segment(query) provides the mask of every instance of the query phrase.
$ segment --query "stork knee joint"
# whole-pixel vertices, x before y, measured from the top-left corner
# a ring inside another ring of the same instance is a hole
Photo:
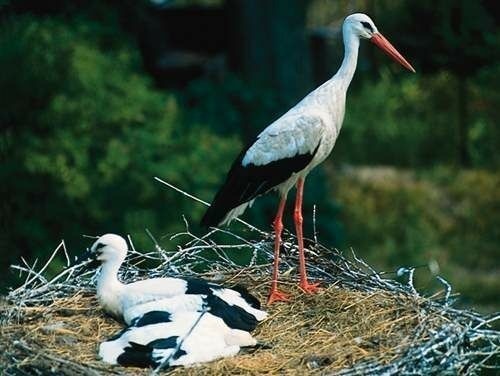
[[[273,227],[276,232],[281,232],[283,229],[283,225],[282,221],[274,221],[273,223]]]
[[[299,212],[301,211],[295,211],[294,214],[294,219],[297,224],[302,224],[303,222],[303,217],[301,213]]]

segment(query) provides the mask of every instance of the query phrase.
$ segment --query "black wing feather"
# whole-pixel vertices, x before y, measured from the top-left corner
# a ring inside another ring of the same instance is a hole
[[[222,319],[226,325],[232,329],[237,329],[249,332],[253,331],[256,327],[258,323],[257,319],[251,314],[246,311],[242,308],[236,305],[231,305],[215,295],[208,295],[205,299],[207,308],[209,308],[210,313]]]
[[[117,363],[123,366],[139,367],[143,368],[150,367],[158,367],[162,359],[155,359],[152,352],[156,349],[167,349],[176,347],[179,337],[177,336],[172,336],[167,338],[160,338],[152,341],[145,345],[130,341],[121,354],[117,357]],[[180,349],[171,357],[175,360],[182,356],[187,354],[184,350]]]
[[[261,195],[266,193],[291,177],[293,173],[299,172],[303,169],[310,163],[317,151],[320,144],[320,142],[312,153],[300,154],[272,162],[265,165],[258,166],[251,164],[243,166],[242,161],[246,153],[253,143],[243,150],[233,164],[227,175],[226,180],[222,187],[218,191],[211,205],[207,210],[201,221],[202,225],[207,227],[212,226],[216,226],[220,224],[229,211]]]
[[[251,306],[256,309],[261,309],[261,305],[259,300],[253,295],[251,294],[245,286],[238,284],[239,285],[232,286],[231,289],[236,291],[239,292],[243,299]]]
[[[131,326],[137,327],[141,327],[154,324],[170,322],[171,320],[171,313],[164,311],[150,311],[132,321]]]

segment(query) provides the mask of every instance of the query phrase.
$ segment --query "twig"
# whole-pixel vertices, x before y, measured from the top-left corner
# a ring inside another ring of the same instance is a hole
[[[201,203],[206,206],[210,206],[211,205],[207,202],[178,188],[171,184],[157,177],[154,177],[154,179],[181,194],[199,203]],[[250,229],[257,232],[261,233],[265,233],[263,231],[245,221],[242,220],[236,217],[236,221],[246,226]]]
[[[443,278],[440,276],[436,276],[436,279],[440,281],[445,287],[446,288],[446,292],[445,296],[444,301],[446,305],[449,305],[449,299],[451,294],[452,288],[450,284]]]

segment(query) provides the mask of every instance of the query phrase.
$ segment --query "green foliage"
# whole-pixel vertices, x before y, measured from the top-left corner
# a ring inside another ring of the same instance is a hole
[[[342,218],[346,227],[348,243],[346,246],[353,247],[367,257],[376,265],[383,266],[391,265],[392,270],[402,265],[417,265],[436,256],[440,249],[438,241],[440,227],[446,223],[446,218],[434,208],[442,201],[438,192],[426,182],[416,181],[408,174],[397,174],[393,169],[385,168],[372,169],[366,168],[347,173],[335,180],[337,198],[342,204]]]
[[[184,105],[190,109],[186,115],[191,122],[202,122],[209,125],[212,130],[221,134],[240,134],[252,141],[258,131],[274,120],[286,110],[278,101],[275,93],[267,88],[250,81],[245,80],[234,74],[229,73],[221,80],[216,80],[203,78],[192,81],[187,88],[178,96]]]
[[[341,218],[345,226],[346,247],[352,247],[372,264],[386,270],[395,270],[401,266],[417,266],[437,262],[443,275],[468,299],[484,304],[492,304],[493,296],[498,296],[498,245],[500,241],[500,231],[497,225],[500,221],[500,178],[497,174],[483,170],[457,171],[449,168],[441,167],[417,173],[389,168],[356,168],[337,175],[334,181],[336,198],[342,203]]]
[[[101,48],[99,42],[99,29],[90,29],[91,23],[68,22],[57,19],[25,17],[7,22],[0,31],[0,70],[7,73],[0,77],[2,111],[1,122],[4,126],[2,137],[2,153],[8,157],[0,169],[0,174],[9,198],[5,212],[11,229],[7,235],[6,244],[17,245],[10,253],[11,261],[20,254],[46,254],[63,237],[74,250],[86,243],[79,239],[82,233],[99,234],[107,232],[131,233],[139,244],[145,239],[144,227],[150,228],[153,233],[162,234],[181,229],[181,213],[198,220],[202,209],[182,200],[153,181],[152,176],[161,176],[193,193],[202,195],[218,181],[226,166],[221,162],[237,152],[239,145],[235,138],[222,138],[214,135],[201,125],[187,123],[177,101],[173,96],[156,91],[139,68],[140,59],[131,47]]]
[[[500,117],[500,93],[498,89],[500,86],[500,65],[499,63],[481,69],[470,83],[471,89],[471,102],[470,104],[472,116],[469,134],[471,158],[475,166],[479,166],[499,168],[500,164],[500,127],[498,126]]]
[[[449,226],[438,228],[442,235],[439,240],[443,246],[449,250],[449,257],[451,261],[459,265],[466,265],[469,269],[491,271],[498,267],[498,256],[500,240],[500,228],[495,224],[500,223],[500,178],[498,174],[482,170],[475,170],[454,172],[447,169],[436,169],[428,178],[435,182],[437,188],[445,193],[446,213],[451,220]]]
[[[457,143],[456,126],[457,120],[456,78],[445,72],[433,75],[419,77],[413,76],[404,77],[397,81],[387,70],[383,70],[380,79],[374,82],[368,82],[359,90],[349,95],[346,108],[346,116],[341,135],[335,149],[335,160],[356,164],[380,164],[415,167],[442,164],[455,164],[457,160]],[[470,105],[470,115],[471,127],[468,134],[473,164],[479,167],[493,167],[500,166],[500,157],[496,151],[500,148],[500,134],[497,126],[498,112],[498,95],[490,84],[498,79],[498,68],[484,68],[471,82],[473,100]]]

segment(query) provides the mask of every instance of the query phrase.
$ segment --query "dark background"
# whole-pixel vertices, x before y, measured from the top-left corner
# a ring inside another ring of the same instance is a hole
[[[332,156],[307,180],[305,204],[306,234],[312,236],[312,207],[317,205],[317,229],[321,242],[346,250],[350,247],[378,268],[392,272],[401,266],[417,266],[417,285],[428,293],[439,287],[434,280],[435,273],[445,277],[461,295],[461,303],[486,311],[499,309],[500,233],[499,19],[497,1],[447,0],[421,1],[360,0],[342,1],[310,0],[59,1],[0,1],[0,93],[2,226],[0,267],[3,290],[20,282],[9,266],[24,257],[31,265],[37,257],[42,263],[63,238],[70,253],[77,254],[90,243],[81,234],[96,235],[109,232],[131,235],[140,250],[153,247],[144,230],[148,227],[168,250],[176,246],[167,236],[183,229],[182,214],[191,222],[193,231],[203,233],[196,225],[204,208],[155,182],[151,177],[158,176],[205,200],[210,200],[242,145],[337,70],[344,52],[340,32],[342,21],[350,12],[365,12],[416,68],[417,74],[408,73],[369,43],[362,43],[357,72],[349,90],[344,126]],[[243,218],[258,226],[269,230],[277,199],[272,196],[261,199]],[[56,269],[63,261],[56,260],[51,267]]]

